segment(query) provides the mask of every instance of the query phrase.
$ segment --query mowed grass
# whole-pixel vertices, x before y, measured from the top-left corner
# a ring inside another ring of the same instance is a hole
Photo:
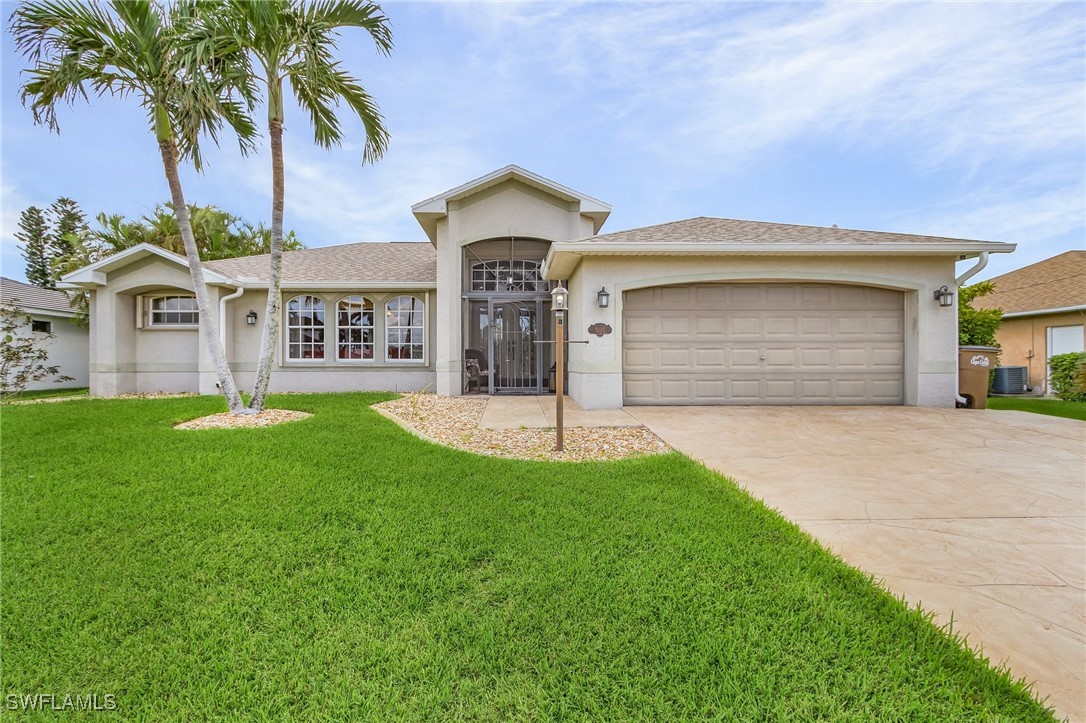
[[[3,395],[2,399],[4,402],[13,401],[21,401],[54,398],[61,398],[87,396],[88,392],[88,388],[67,388],[35,390],[24,391]]]
[[[1025,689],[988,665],[731,483],[679,454],[610,463],[536,463],[491,459],[438,447],[409,435],[367,407],[388,396],[348,394],[276,397],[271,405],[312,412],[313,418],[270,429],[182,432],[172,424],[222,410],[219,399],[99,400],[3,408],[2,617],[3,694],[115,694],[119,716],[126,719],[503,720],[955,721],[1053,719]]]
[[[1001,410],[1013,410],[1074,419],[1086,421],[1086,403],[1051,399],[1012,397],[989,397],[987,401],[987,408]]]

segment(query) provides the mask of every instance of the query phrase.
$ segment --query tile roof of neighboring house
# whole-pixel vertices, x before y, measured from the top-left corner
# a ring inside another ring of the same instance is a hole
[[[432,244],[424,242],[363,243],[350,244],[283,252],[282,282],[294,284],[310,282],[339,282],[436,283],[436,254]],[[205,262],[205,266],[237,280],[252,278],[267,282],[270,276],[269,255],[262,255]]]
[[[996,243],[888,232],[869,231],[830,227],[809,226],[708,217],[697,217],[690,219],[582,238],[571,243],[629,244],[634,243],[665,243],[669,242],[698,243],[765,244],[769,243],[826,245],[839,244],[923,244],[970,243]]]
[[[38,287],[4,277],[0,277],[0,300],[6,302],[10,300],[16,300],[21,308],[54,311],[67,316],[72,316],[77,312],[70,306],[68,296],[60,291]]]
[[[1000,308],[1007,314],[1086,306],[1086,251],[1070,251],[991,279],[996,289],[993,293],[975,300],[973,305],[979,308]]]

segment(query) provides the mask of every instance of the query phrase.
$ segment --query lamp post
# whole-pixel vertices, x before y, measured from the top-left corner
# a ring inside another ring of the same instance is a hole
[[[565,319],[568,308],[568,293],[560,281],[552,292],[552,311],[555,315],[555,364],[556,376],[555,380],[556,400],[556,451],[563,452],[563,418],[564,384],[564,353]]]

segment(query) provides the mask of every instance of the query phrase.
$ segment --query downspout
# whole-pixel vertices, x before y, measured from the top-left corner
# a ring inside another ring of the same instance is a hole
[[[219,325],[220,341],[222,345],[224,355],[226,355],[226,327],[225,323],[226,311],[226,306],[227,302],[235,299],[241,296],[246,291],[244,287],[239,285],[235,292],[220,298],[219,315]]]
[[[962,286],[965,282],[985,268],[989,259],[989,252],[984,251],[980,253],[977,263],[972,267],[967,270],[955,280],[958,287]]]
[[[964,283],[985,268],[988,262],[990,252],[981,251],[976,264],[968,269],[955,279],[956,287],[960,288]],[[964,407],[968,405],[968,400],[959,394],[959,388],[960,383],[959,374],[959,364],[956,360],[955,367],[955,381],[954,392],[957,405]],[[955,312],[957,314],[958,303],[960,303],[960,293],[956,297]]]

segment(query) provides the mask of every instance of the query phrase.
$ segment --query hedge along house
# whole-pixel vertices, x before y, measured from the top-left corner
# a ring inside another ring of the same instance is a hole
[[[550,289],[560,279],[570,288],[570,338],[590,342],[569,346],[569,390],[584,409],[616,408],[626,404],[894,404],[954,406],[957,357],[956,261],[1013,251],[1014,244],[708,218],[700,218],[603,235],[599,233],[610,212],[610,205],[520,168],[508,166],[411,207],[430,243],[360,243],[284,253],[282,341],[272,379],[272,391],[435,389],[440,394],[546,392],[553,356]],[[190,277],[183,258],[143,244],[65,276],[65,285],[91,292],[91,391],[99,396],[138,391],[215,391],[215,375],[198,334]],[[268,274],[266,255],[204,263],[228,357],[243,389],[255,367]],[[945,286],[952,295],[941,304],[935,293]]]

